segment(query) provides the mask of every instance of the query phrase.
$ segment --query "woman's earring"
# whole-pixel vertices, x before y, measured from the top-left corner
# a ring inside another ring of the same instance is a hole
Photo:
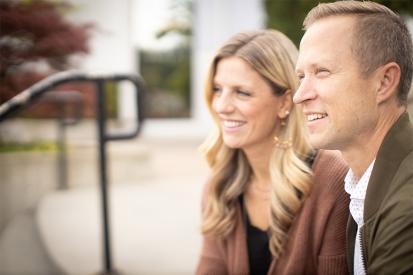
[[[290,139],[286,140],[280,140],[276,135],[274,138],[274,143],[275,147],[282,149],[287,149],[291,147],[292,147],[292,143]]]
[[[274,145],[278,148],[283,149],[287,149],[291,147],[292,147],[292,143],[291,139],[285,140],[281,140],[278,136],[274,136]],[[288,124],[287,123],[286,121],[290,113],[288,110],[285,112],[285,116],[281,121],[281,126],[284,127]]]
[[[286,117],[281,120],[281,125],[282,127],[286,126],[287,122],[286,124],[286,120],[289,114],[289,113],[288,109],[285,113]]]

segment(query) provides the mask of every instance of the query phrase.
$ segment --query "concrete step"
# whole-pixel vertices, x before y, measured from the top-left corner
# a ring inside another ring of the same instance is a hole
[[[119,143],[109,148],[111,160],[111,178],[118,173],[119,180],[112,180],[109,187],[111,207],[113,265],[123,274],[193,274],[199,253],[201,237],[199,233],[201,189],[207,178],[207,168],[196,148],[200,141],[144,140],[138,144],[132,141]],[[0,165],[2,171],[18,178],[27,172],[27,176],[14,183],[0,182],[1,210],[12,205],[15,211],[6,208],[8,213],[13,212],[0,234],[0,269],[6,263],[4,270],[9,271],[33,270],[41,273],[32,273],[28,272],[19,274],[52,274],[46,272],[63,272],[70,275],[95,274],[102,270],[100,198],[96,183],[75,184],[66,190],[56,190],[53,172],[43,173],[40,167],[44,161],[52,163],[53,156],[42,156],[22,164],[24,169],[17,169],[10,173],[12,166],[19,167],[17,163],[24,161],[27,157],[11,158],[10,166]],[[82,167],[93,161],[89,158],[92,154],[86,145],[71,159],[78,168],[70,168],[81,178],[92,177],[86,173],[95,173],[95,169]],[[30,219],[24,214],[31,210],[33,214]],[[51,179],[41,178],[42,173],[48,175]],[[28,262],[27,266],[18,264],[23,260]],[[30,263],[39,263],[34,268]],[[28,169],[28,165],[33,165],[32,170]],[[135,151],[140,145],[139,154]],[[49,179],[50,185],[44,184]],[[147,170],[140,173],[139,169]]]

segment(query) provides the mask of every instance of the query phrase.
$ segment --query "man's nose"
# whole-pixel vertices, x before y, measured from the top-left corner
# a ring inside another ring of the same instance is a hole
[[[314,98],[315,96],[314,88],[310,80],[305,78],[303,80],[302,78],[300,85],[297,90],[293,97],[293,102],[296,104],[300,104],[308,100],[310,100]]]

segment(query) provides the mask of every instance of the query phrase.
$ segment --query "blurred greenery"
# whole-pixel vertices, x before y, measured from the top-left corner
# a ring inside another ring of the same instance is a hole
[[[170,34],[175,33],[180,35],[189,42],[189,40],[192,34],[192,24],[193,0],[171,0],[169,8],[172,16],[165,25],[164,25],[156,32],[156,36],[158,39]]]
[[[158,29],[155,35],[162,45],[162,38],[172,35],[176,36],[180,39],[173,47],[160,50],[146,49],[140,49],[139,53],[141,73],[146,82],[147,90],[148,108],[146,108],[146,116],[153,118],[181,118],[190,116],[190,110],[191,56],[192,16],[192,0],[171,0],[169,8],[170,12],[170,19],[165,22],[165,24]]]
[[[180,48],[178,47],[167,51],[140,50],[141,73],[146,83],[148,92],[147,96],[149,101],[149,107],[146,116],[154,118],[189,117],[190,101],[190,47],[184,47]]]
[[[105,91],[106,107],[106,111],[107,117],[112,118],[113,118],[117,117],[118,111],[118,83],[109,81],[105,82],[104,93]]]
[[[46,151],[50,151],[55,152],[59,150],[57,144],[54,142],[46,142],[22,143],[1,143],[0,141],[0,153],[22,152],[26,152],[31,151],[31,152]]]
[[[267,16],[267,20],[266,27],[276,29],[286,34],[298,46],[301,38],[303,34],[302,23],[307,13],[319,3],[328,2],[333,2],[326,0],[265,0],[265,8]],[[413,0],[377,0],[373,2],[380,3],[401,14],[401,15],[406,14],[413,15]]]

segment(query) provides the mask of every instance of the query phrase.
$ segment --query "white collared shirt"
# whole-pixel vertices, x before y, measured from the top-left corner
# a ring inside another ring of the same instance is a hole
[[[345,178],[345,190],[350,196],[350,203],[349,207],[351,215],[357,224],[357,232],[355,244],[354,257],[354,275],[366,275],[366,270],[363,261],[361,250],[360,233],[360,229],[364,223],[363,215],[364,211],[364,202],[369,181],[374,164],[374,160],[369,166],[360,179],[356,177],[350,168]]]

